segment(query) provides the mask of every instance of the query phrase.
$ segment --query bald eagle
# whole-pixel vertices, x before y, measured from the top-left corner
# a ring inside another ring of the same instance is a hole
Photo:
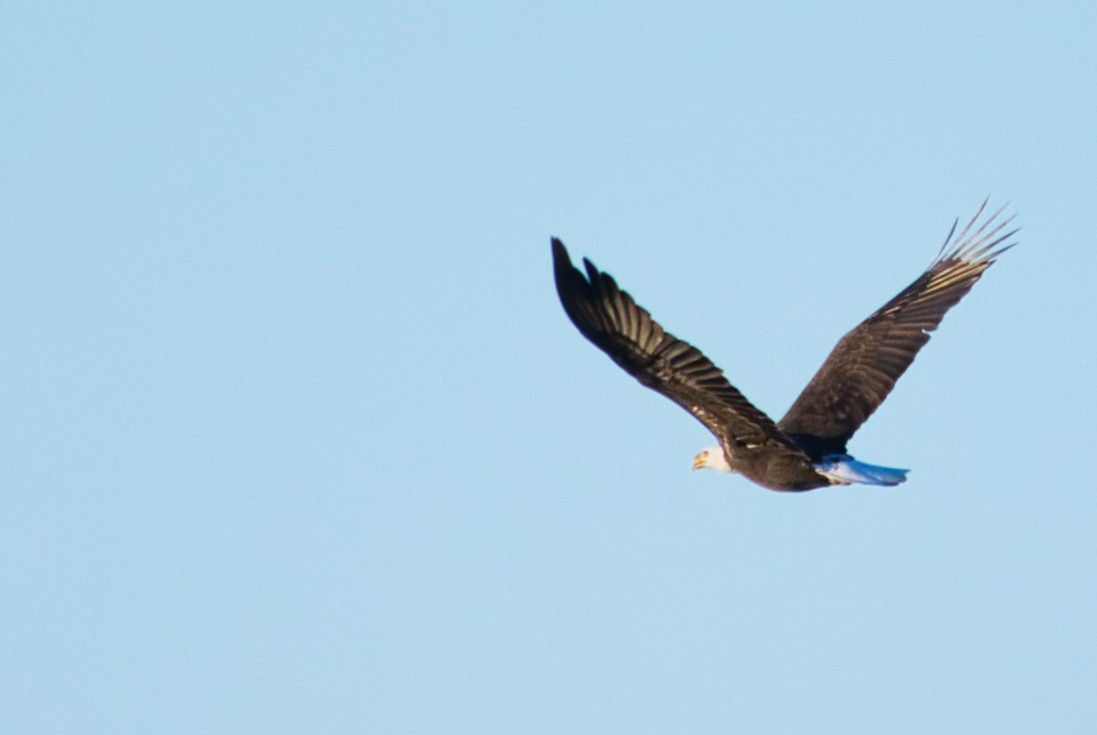
[[[697,348],[665,331],[614,279],[584,258],[585,274],[574,267],[562,241],[553,237],[552,244],[556,288],[565,312],[581,333],[642,384],[666,396],[697,418],[719,441],[719,445],[704,450],[694,457],[693,467],[738,473],[766,488],[778,491],[804,491],[828,485],[860,484],[893,486],[905,481],[908,470],[876,466],[857,461],[845,451],[848,440],[882,403],[951,307],[966,295],[996,258],[1016,243],[1002,244],[1017,232],[1017,228],[1004,233],[1014,217],[998,220],[1005,206],[977,225],[988,201],[957,235],[957,219],[937,256],[917,279],[841,339],[784,417],[777,423],[749,402]]]

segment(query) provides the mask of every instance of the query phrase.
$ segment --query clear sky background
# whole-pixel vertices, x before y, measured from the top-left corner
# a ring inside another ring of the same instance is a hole
[[[1097,11],[1093,3],[548,3],[34,3],[4,3],[0,26],[0,731],[11,733],[664,733],[1097,732],[1094,370],[1097,254]],[[762,410],[781,415],[840,336],[914,278],[936,253],[955,217],[970,217],[986,195],[1018,212],[1019,242],[954,311],[850,449],[865,461],[913,469],[905,486],[774,494],[733,476],[690,472],[690,459],[711,437],[672,403],[638,386],[577,333],[558,305],[550,274],[550,234],[612,273],[668,330],[699,345]]]

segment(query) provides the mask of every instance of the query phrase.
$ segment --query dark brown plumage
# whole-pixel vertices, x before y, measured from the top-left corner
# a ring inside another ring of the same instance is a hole
[[[759,484],[775,490],[805,490],[826,485],[847,483],[896,484],[905,478],[905,471],[863,465],[845,454],[847,441],[884,400],[948,310],[970,290],[996,257],[1013,245],[1001,245],[1017,231],[1000,234],[1013,218],[994,224],[1002,208],[975,227],[985,207],[985,203],[954,241],[955,223],[938,256],[918,279],[841,339],[783,419],[777,424],[748,401],[698,349],[666,332],[609,276],[584,259],[586,275],[574,267],[561,240],[552,239],[556,288],[566,313],[580,332],[644,385],[663,394],[691,413],[719,439],[726,470],[740,473]]]

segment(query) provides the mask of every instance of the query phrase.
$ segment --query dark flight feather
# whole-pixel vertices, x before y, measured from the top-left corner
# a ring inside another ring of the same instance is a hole
[[[664,395],[687,410],[733,451],[770,445],[801,455],[801,450],[780,431],[771,419],[750,403],[698,349],[668,333],[607,274],[598,270],[589,260],[584,259],[586,275],[574,267],[562,241],[552,238],[556,287],[565,311],[580,332],[642,384]]]
[[[976,229],[972,229],[986,206],[986,201],[955,240],[956,222],[937,256],[925,272],[890,301],[842,338],[778,425],[814,456],[829,453],[844,453],[849,439],[882,403],[943,319],[946,312],[966,295],[996,258],[1012,246],[1001,244],[1016,233],[1017,229],[1001,234],[1014,218],[1008,218],[991,227],[1004,208],[998,210]]]

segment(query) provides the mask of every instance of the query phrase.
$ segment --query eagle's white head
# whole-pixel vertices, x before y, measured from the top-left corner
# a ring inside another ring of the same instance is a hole
[[[733,472],[728,464],[723,451],[720,446],[705,448],[694,457],[692,466],[694,470],[705,468],[727,473]]]

